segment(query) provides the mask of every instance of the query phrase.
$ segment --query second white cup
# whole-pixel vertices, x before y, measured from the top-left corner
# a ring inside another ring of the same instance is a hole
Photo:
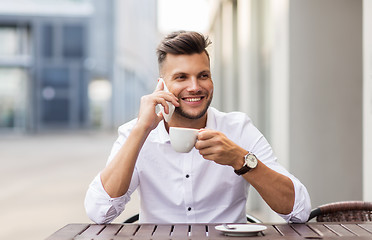
[[[170,137],[171,145],[174,150],[178,152],[186,153],[191,151],[191,150],[194,146],[197,140],[197,138],[199,131],[198,129],[186,128],[174,127],[170,127],[169,133]]]

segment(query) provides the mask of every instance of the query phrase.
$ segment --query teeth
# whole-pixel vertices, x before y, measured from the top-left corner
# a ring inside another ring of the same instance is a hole
[[[199,98],[186,98],[185,100],[189,102],[193,102],[200,101],[201,100],[200,96]]]

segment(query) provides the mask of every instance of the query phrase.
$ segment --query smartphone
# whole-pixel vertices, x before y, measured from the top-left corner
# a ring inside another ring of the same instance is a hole
[[[164,107],[160,104],[158,104],[161,112],[162,112],[164,119],[167,122],[169,122],[172,116],[175,109],[175,107],[172,103],[167,101],[167,103],[169,108],[169,112],[167,115],[164,111]],[[169,91],[166,85],[164,80],[161,78],[159,78],[159,85],[162,81],[164,87],[164,91],[169,92]]]

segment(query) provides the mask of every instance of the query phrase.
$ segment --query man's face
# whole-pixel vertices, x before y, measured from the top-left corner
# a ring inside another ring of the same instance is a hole
[[[204,116],[213,98],[213,83],[211,78],[210,65],[208,56],[204,52],[200,54],[184,55],[179,55],[167,54],[160,70],[161,75],[165,81],[168,88],[179,100],[180,106],[176,108],[175,113],[189,119],[197,119]]]

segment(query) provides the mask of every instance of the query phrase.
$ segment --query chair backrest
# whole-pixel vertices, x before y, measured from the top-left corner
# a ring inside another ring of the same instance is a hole
[[[139,214],[136,214],[132,216],[124,221],[123,223],[134,223],[138,221],[139,219]]]
[[[362,222],[368,221],[372,221],[372,202],[356,201],[345,201],[343,202],[336,202],[322,205],[312,211],[308,221],[309,221],[315,217],[317,222],[347,222],[364,221]]]

